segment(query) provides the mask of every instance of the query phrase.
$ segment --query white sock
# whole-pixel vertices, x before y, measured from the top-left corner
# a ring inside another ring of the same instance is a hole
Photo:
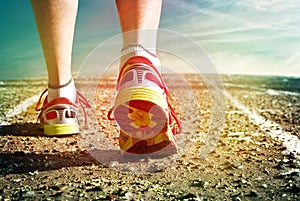
[[[151,61],[151,62],[157,69],[160,73],[161,67],[161,65],[158,57],[157,56],[156,48],[157,38],[157,29],[139,29],[135,30],[123,33],[123,47],[121,51],[121,55],[122,55],[120,63],[121,68],[123,65],[130,57],[135,56],[141,56],[145,57]]]
[[[147,49],[142,46],[143,45],[138,44],[134,43],[136,44],[129,44],[121,50],[121,54],[120,67],[122,67],[126,61],[130,58],[134,56],[142,56],[146,58],[156,67],[159,72],[161,72],[161,64],[159,59],[156,54],[156,49],[152,48],[153,49]]]
[[[68,99],[72,102],[75,102],[76,100],[76,89],[75,84],[73,79],[65,86],[49,86],[48,84],[48,102],[51,102],[53,99],[61,97],[64,97]]]

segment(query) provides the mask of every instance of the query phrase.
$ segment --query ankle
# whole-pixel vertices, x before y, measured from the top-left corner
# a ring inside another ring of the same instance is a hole
[[[154,48],[145,48],[141,45],[137,43],[130,43],[132,44],[128,44],[126,47],[122,48],[121,52],[120,67],[122,67],[126,61],[130,58],[134,56],[142,56],[146,58],[156,67],[159,72],[161,71],[161,64],[159,59],[156,54],[156,49]]]
[[[76,89],[75,84],[73,78],[71,78],[67,83],[60,85],[54,85],[48,84],[48,102],[52,101],[52,100],[57,98],[64,97],[68,99],[73,102],[77,101],[76,100]]]

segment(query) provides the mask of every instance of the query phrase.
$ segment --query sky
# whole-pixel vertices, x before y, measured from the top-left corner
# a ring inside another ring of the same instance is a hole
[[[160,25],[161,29],[173,31],[192,40],[209,55],[219,73],[238,74],[283,75],[300,77],[300,0],[209,0],[164,0]],[[29,0],[0,0],[0,37],[1,41],[0,52],[0,80],[4,80],[46,76],[45,64],[41,47],[31,7]],[[79,6],[74,41],[72,67],[74,71],[78,70],[91,51],[99,45],[120,33],[117,11],[114,0],[80,0]]]

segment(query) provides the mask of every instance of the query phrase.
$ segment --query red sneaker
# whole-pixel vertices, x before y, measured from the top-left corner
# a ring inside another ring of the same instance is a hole
[[[134,56],[127,61],[123,66],[118,77],[117,86],[118,93],[113,107],[108,114],[108,118],[116,121],[120,128],[119,144],[122,151],[137,154],[147,154],[157,152],[170,145],[177,148],[176,140],[174,135],[181,132],[181,124],[168,100],[168,90],[166,85],[160,74],[155,67],[147,58],[140,56]],[[177,124],[177,128],[176,130],[171,120],[174,119]],[[114,118],[111,117],[113,112]]]
[[[41,111],[38,117],[38,121],[43,125],[44,131],[44,135],[49,136],[62,136],[75,134],[79,133],[79,128],[77,120],[77,116],[78,112],[77,108],[81,105],[83,109],[85,117],[86,122],[86,113],[83,106],[88,107],[86,108],[91,108],[91,106],[86,99],[81,93],[77,92],[76,102],[74,103],[68,99],[63,97],[57,98],[48,103],[46,94],[47,88],[41,95],[38,102],[36,106],[36,111]],[[43,97],[45,96],[42,107],[41,105]]]

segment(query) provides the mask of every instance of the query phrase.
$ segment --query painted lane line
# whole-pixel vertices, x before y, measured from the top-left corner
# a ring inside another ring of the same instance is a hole
[[[243,89],[249,89],[258,91],[271,95],[283,95],[281,94],[285,95],[300,96],[300,93],[296,92],[287,91],[271,89],[259,87],[255,87],[247,85],[237,84],[228,83],[224,83],[224,86],[227,87],[235,87]]]
[[[28,107],[32,105],[35,101],[37,101],[40,95],[41,94],[38,94],[26,99],[17,105],[12,109],[8,110],[5,115],[6,120],[7,119],[12,118],[18,115],[27,110]],[[10,123],[5,120],[1,122],[0,125],[9,125]]]
[[[250,120],[251,121],[260,127],[261,130],[267,133],[274,139],[281,142],[283,146],[287,149],[287,152],[293,155],[297,158],[300,159],[300,141],[298,137],[288,132],[283,131],[280,125],[272,121],[266,119],[255,112],[250,110],[236,99],[226,92],[224,92],[226,97],[230,100],[232,104],[242,111],[247,114]]]

